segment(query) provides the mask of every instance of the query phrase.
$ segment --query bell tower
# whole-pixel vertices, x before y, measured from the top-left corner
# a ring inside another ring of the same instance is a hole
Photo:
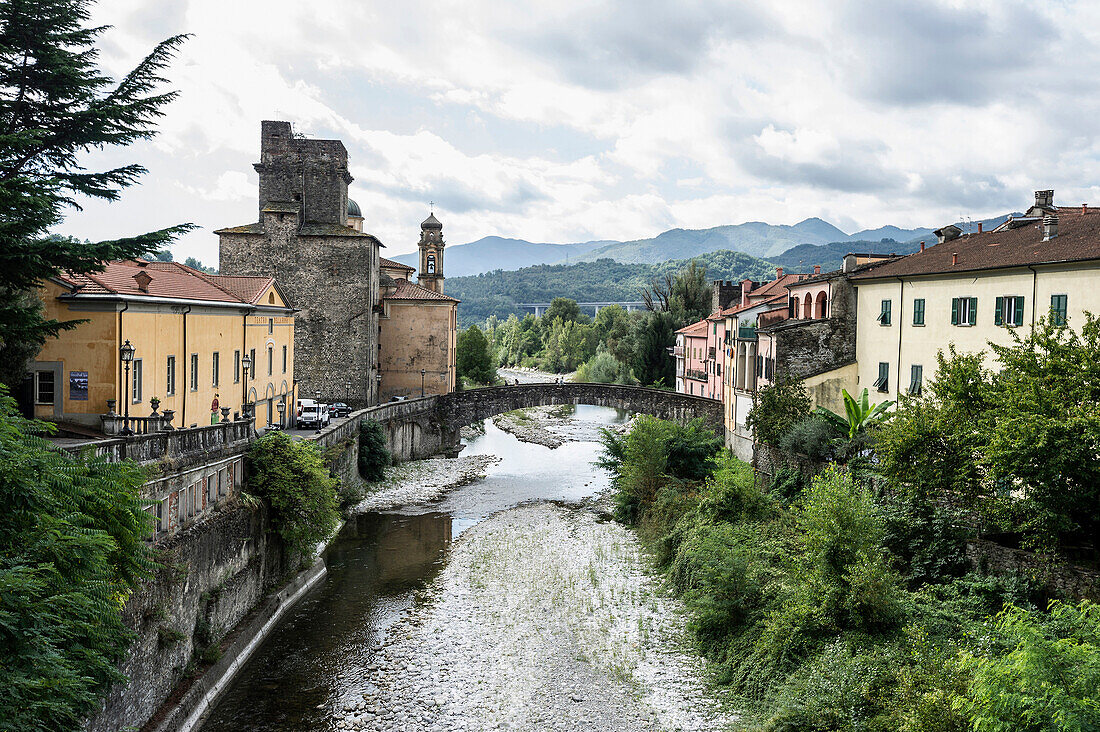
[[[434,216],[434,211],[421,225],[421,237],[419,243],[420,256],[418,272],[418,285],[440,294],[443,294],[443,251],[445,245],[442,234],[442,223]]]

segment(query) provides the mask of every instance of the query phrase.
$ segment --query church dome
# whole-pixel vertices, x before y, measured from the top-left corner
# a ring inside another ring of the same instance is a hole
[[[355,217],[362,218],[362,214],[359,205],[353,200],[349,198],[348,201],[347,212],[347,216],[351,217]]]
[[[427,219],[423,221],[421,225],[422,229],[442,229],[442,223],[431,213]]]

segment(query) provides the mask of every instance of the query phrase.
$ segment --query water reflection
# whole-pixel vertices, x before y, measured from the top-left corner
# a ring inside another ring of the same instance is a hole
[[[203,732],[287,730],[292,732],[333,729],[333,710],[344,699],[367,690],[367,672],[375,647],[388,629],[414,601],[414,591],[437,574],[452,538],[494,512],[532,500],[580,500],[605,488],[608,476],[591,466],[600,448],[596,442],[571,442],[554,449],[522,442],[486,421],[484,434],[468,442],[465,454],[494,454],[501,457],[483,480],[458,489],[432,505],[402,509],[402,513],[366,514],[349,521],[326,555],[328,574],[325,580],[289,613],[243,669],[202,726]],[[581,405],[572,409],[572,422],[621,423],[628,417],[622,411]]]

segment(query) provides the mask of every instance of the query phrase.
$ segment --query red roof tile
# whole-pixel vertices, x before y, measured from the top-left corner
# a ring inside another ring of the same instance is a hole
[[[226,303],[254,303],[274,281],[271,277],[239,277],[211,275],[175,262],[129,260],[108,262],[104,271],[87,274],[62,273],[61,279],[72,287],[74,295],[95,294],[114,294],[124,296],[173,298]],[[149,277],[147,291],[141,290],[136,275],[143,273]]]
[[[887,277],[956,273],[1050,263],[1083,261],[1100,259],[1100,211],[1081,212],[1080,208],[1059,209],[1057,237],[1043,242],[1043,227],[1040,221],[1029,223],[1018,228],[977,234],[972,234],[926,248],[923,252],[918,252],[854,275],[850,278],[855,281]],[[957,253],[957,262],[953,263],[953,257]]]
[[[396,300],[424,300],[447,301],[456,303],[461,302],[454,298],[444,295],[410,282],[404,279],[397,279],[395,282],[397,286],[394,293],[385,297],[385,299]]]
[[[410,272],[415,271],[415,267],[414,267],[398,262],[382,257],[380,257],[380,266],[385,268],[400,269],[405,270]]]
[[[705,336],[707,332],[707,320],[704,319],[680,329],[675,332],[689,336]]]

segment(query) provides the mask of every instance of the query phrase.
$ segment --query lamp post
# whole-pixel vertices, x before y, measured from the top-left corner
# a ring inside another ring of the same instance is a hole
[[[423,398],[425,395],[425,381],[426,369],[421,368],[421,372],[422,380],[421,397]]]
[[[284,428],[286,427],[285,420],[285,415],[287,407],[286,403],[284,401],[280,401],[277,406],[278,412],[279,412],[280,426]]]
[[[248,383],[252,361],[250,355],[246,352],[242,359],[242,364],[244,371],[242,381],[242,414],[246,415],[248,411],[246,408],[247,399]]]
[[[346,394],[345,399],[346,406],[350,400],[350,389],[352,384],[350,378],[346,379],[344,384],[345,386],[345,390]]]
[[[124,366],[124,391],[123,395],[124,411],[124,427],[120,434],[125,435],[132,435],[134,431],[130,428],[129,421],[129,404],[131,400],[129,377],[130,366],[134,359],[135,349],[127,338],[120,348],[120,358]]]

